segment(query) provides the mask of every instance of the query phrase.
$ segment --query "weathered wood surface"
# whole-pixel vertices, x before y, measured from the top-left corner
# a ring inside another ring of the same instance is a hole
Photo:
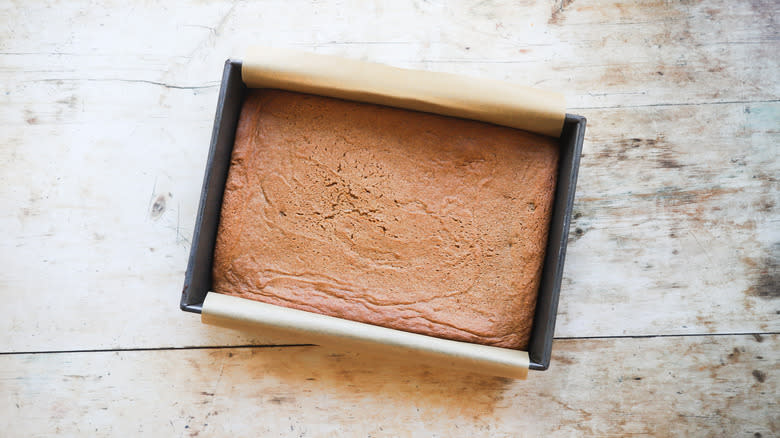
[[[476,434],[514,435],[523,426],[532,436],[556,430],[561,434],[777,436],[777,384],[780,301],[779,149],[780,103],[778,1],[681,1],[538,1],[248,2],[60,2],[0,2],[0,249],[0,354],[0,425],[12,435],[72,433],[122,434],[140,429],[150,433],[254,434],[254,430],[313,435],[392,435],[425,428],[431,435]],[[177,309],[224,59],[240,56],[248,43],[288,46],[409,67],[506,79],[566,93],[571,111],[589,118],[558,318],[553,368],[522,383],[418,370],[413,367],[377,370],[353,362],[354,356],[327,357],[313,348],[188,350],[192,346],[231,346],[279,341],[207,327]],[[583,340],[579,337],[697,335],[709,336]],[[177,350],[100,352],[93,351],[173,347]]]
[[[689,436],[771,437],[780,431],[778,388],[780,339],[777,335],[757,337],[746,335],[641,339],[568,340],[556,342],[553,368],[526,381],[515,381],[395,363],[389,364],[351,354],[328,354],[318,347],[216,349],[10,355],[0,356],[0,425],[7,436],[36,436],[42,434],[105,436],[149,435],[160,436],[400,436]]]
[[[0,152],[0,225],[8,237],[0,242],[1,294],[7,317],[0,321],[2,351],[16,351],[243,344],[269,341],[202,328],[195,318],[176,311],[200,186],[222,64],[226,57],[240,55],[247,41],[287,45],[408,66],[515,80],[567,92],[570,105],[589,119],[557,333],[564,337],[779,331],[778,268],[780,233],[777,223],[780,113],[775,4],[644,2],[633,7],[620,3],[517,4],[464,2],[451,5],[421,2],[345,6],[301,3],[191,3],[169,10],[163,5],[116,2],[98,5],[27,2],[4,7],[2,21],[7,24],[0,39],[0,79],[5,86],[0,114],[2,145]]]

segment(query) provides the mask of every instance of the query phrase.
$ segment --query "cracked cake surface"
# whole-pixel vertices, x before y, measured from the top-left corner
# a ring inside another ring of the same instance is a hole
[[[213,264],[213,291],[269,303],[442,338],[512,348],[527,348],[544,257],[556,178],[559,150],[556,139],[491,124],[286,91],[263,89],[248,91],[239,120],[223,202]]]

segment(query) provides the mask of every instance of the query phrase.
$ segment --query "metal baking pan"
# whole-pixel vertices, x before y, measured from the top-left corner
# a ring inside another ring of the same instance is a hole
[[[180,305],[182,310],[195,313],[201,313],[204,300],[212,285],[212,270],[213,256],[222,202],[239,115],[247,88],[241,80],[241,60],[227,60],[224,68],[213,131],[195,224],[190,255]],[[577,177],[586,124],[586,119],[582,116],[567,114],[559,141],[561,152],[555,196],[544,264],[529,347],[530,370],[546,370],[549,366],[561,283]]]

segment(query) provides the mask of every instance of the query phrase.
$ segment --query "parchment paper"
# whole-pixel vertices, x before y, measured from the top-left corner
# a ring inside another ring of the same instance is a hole
[[[275,88],[390,106],[482,121],[511,127],[555,137],[560,136],[565,116],[565,103],[563,95],[504,82],[435,72],[410,70],[355,60],[283,49],[254,47],[249,50],[242,63],[242,79],[249,88]]]
[[[525,380],[529,367],[529,357],[527,352],[436,338],[283,307],[232,296],[209,292],[203,305],[201,317],[202,323],[231,328],[294,335],[302,343],[313,343],[326,346],[335,346],[352,350],[359,349],[391,355],[395,358],[406,356],[412,360],[447,366],[479,373]]]

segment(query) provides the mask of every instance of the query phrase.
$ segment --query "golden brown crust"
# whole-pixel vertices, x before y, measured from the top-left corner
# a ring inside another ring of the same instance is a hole
[[[557,168],[558,150],[556,140],[489,124],[310,95],[274,90],[251,90],[242,108],[223,204],[214,260],[214,291],[250,299],[438,337],[511,348],[527,347],[543,260]]]

